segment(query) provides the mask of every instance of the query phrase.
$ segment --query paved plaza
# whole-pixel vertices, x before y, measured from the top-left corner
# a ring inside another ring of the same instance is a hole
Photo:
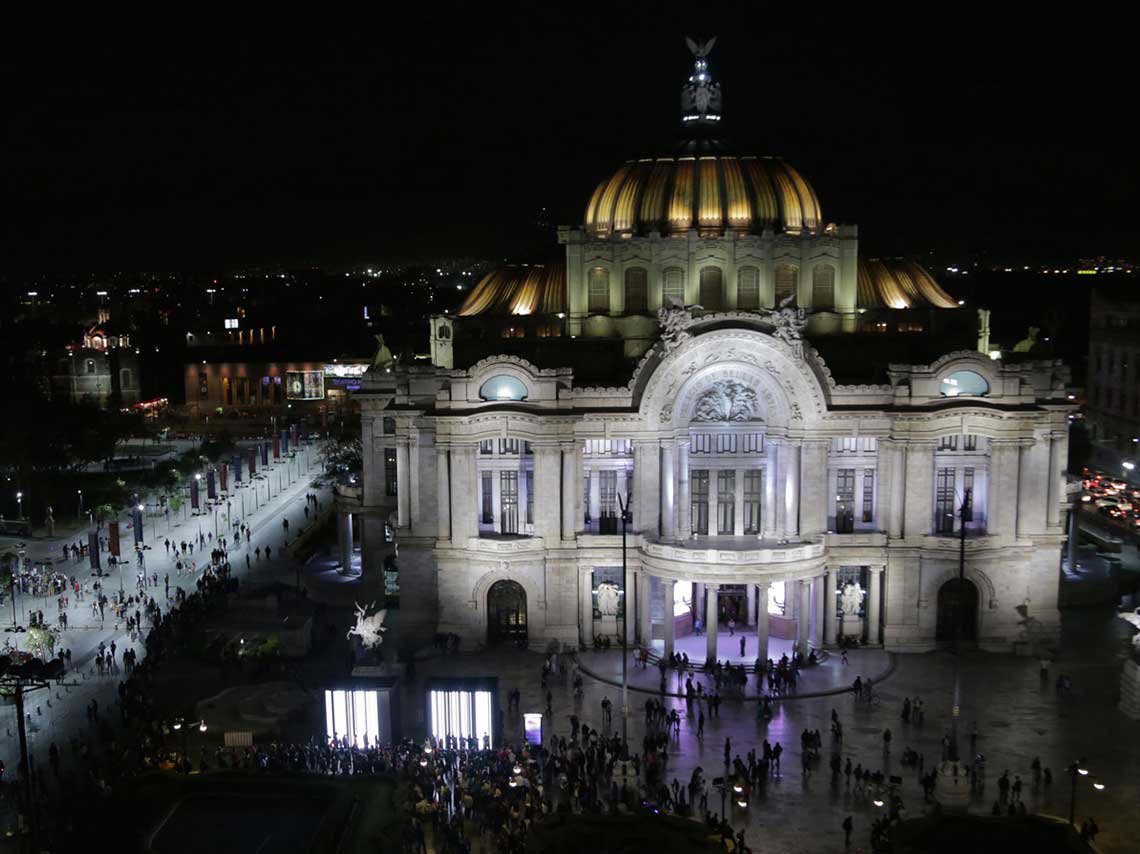
[[[132,644],[123,625],[117,624],[109,607],[103,621],[91,616],[91,595],[78,603],[72,593],[68,612],[69,628],[62,633],[57,647],[72,650],[72,666],[61,685],[27,695],[29,751],[37,767],[46,768],[48,748],[54,742],[59,748],[65,764],[71,760],[70,742],[73,737],[86,737],[90,730],[85,711],[92,699],[97,700],[101,712],[115,709],[117,685],[125,677],[121,667],[123,652],[133,647],[140,661],[146,656],[142,642]],[[273,498],[250,510],[242,519],[253,532],[251,541],[230,548],[229,555],[234,575],[244,590],[279,579],[292,582],[295,562],[285,547],[284,518],[290,519],[290,542],[295,538],[299,527],[312,525],[314,517],[312,509],[307,520],[303,511],[306,493],[316,492],[325,512],[333,506],[331,492],[314,487],[311,482],[321,469],[315,451],[306,472],[278,491],[275,473]],[[146,595],[155,597],[165,613],[170,607],[177,587],[192,593],[197,576],[177,575],[173,551],[168,556],[162,541],[189,540],[200,528],[212,528],[212,515],[171,521],[168,534],[166,520],[147,519],[145,530],[147,572],[159,574],[159,586],[146,588]],[[26,552],[35,564],[51,557],[57,570],[86,582],[91,580],[88,558],[60,563],[61,548],[78,537],[26,540]],[[19,746],[14,704],[0,706],[0,727],[5,730],[0,742],[0,758],[13,775],[19,764]],[[55,596],[35,597],[18,595],[16,605],[19,624],[27,627],[27,610],[42,609],[46,622],[55,626],[58,613]],[[108,647],[115,641],[119,666],[116,673],[98,676],[92,662],[101,642]],[[123,555],[129,559],[121,580],[127,593],[136,593],[132,537],[127,531],[123,544]],[[108,594],[119,589],[118,572],[104,575],[103,583]],[[204,550],[196,546],[193,557],[200,567],[209,562],[210,542]],[[254,549],[273,549],[273,559],[256,558]],[[1,636],[18,644],[23,635],[6,632]],[[170,575],[170,601],[165,597],[164,576]],[[12,608],[10,600],[3,607],[10,627]],[[17,542],[12,538],[3,538],[4,544]]]
[[[687,782],[692,770],[701,765],[709,778],[722,773],[725,738],[742,758],[765,739],[783,744],[782,773],[772,778],[764,794],[755,793],[747,810],[726,806],[734,827],[745,827],[749,844],[764,852],[843,851],[842,820],[849,814],[855,818],[854,846],[868,850],[869,828],[878,810],[843,781],[833,787],[827,764],[834,749],[844,761],[903,777],[902,798],[909,815],[923,811],[918,769],[901,765],[902,750],[910,746],[924,755],[926,771],[940,756],[942,738],[949,728],[954,658],[949,652],[889,656],[881,651],[853,651],[845,668],[834,654],[800,687],[816,696],[779,698],[767,724],[756,721],[757,701],[725,698],[719,718],[707,718],[703,740],[696,737],[696,705],[689,709],[681,698],[667,697],[664,703],[682,714],[680,737],[672,742],[666,779]],[[1140,816],[1133,808],[1140,794],[1140,749],[1135,740],[1135,725],[1115,709],[1117,682],[1130,630],[1107,609],[1065,611],[1063,642],[1048,682],[1041,683],[1036,659],[972,652],[963,659],[962,730],[978,724],[977,750],[986,756],[987,777],[984,791],[975,796],[972,810],[988,813],[997,795],[996,780],[1003,770],[1022,777],[1027,810],[1067,817],[1071,786],[1062,769],[1080,756],[1107,786],[1101,793],[1083,779],[1077,795],[1077,818],[1094,815],[1102,830],[1097,843],[1106,852],[1134,852],[1140,833]],[[543,656],[511,648],[432,657],[417,662],[418,682],[403,695],[405,729],[419,732],[425,723],[421,690],[427,677],[498,676],[501,706],[508,691],[517,687],[522,691],[521,712],[542,712],[547,702],[539,681]],[[614,702],[614,726],[620,726],[620,661],[617,652],[582,653],[582,665],[601,678],[586,677],[584,698],[576,705],[568,682],[552,677],[553,715],[544,732],[569,735],[571,713],[592,726],[601,726],[600,702],[606,696]],[[656,668],[644,673],[631,666],[629,739],[639,746],[644,733],[644,705],[658,682]],[[821,730],[824,746],[819,760],[805,777],[801,769],[800,735],[804,729]],[[880,676],[871,703],[859,703],[845,688],[856,675]],[[922,698],[927,710],[924,724],[903,724],[900,714],[903,698]],[[1054,774],[1052,786],[1033,787],[1031,765],[1034,756]],[[1062,671],[1073,679],[1073,696],[1058,698],[1053,680]],[[843,745],[836,745],[828,733],[833,708],[845,727]],[[505,717],[508,739],[522,740],[521,716]],[[890,754],[883,754],[882,731],[889,727],[894,735]],[[712,792],[708,806],[719,812],[719,796]]]

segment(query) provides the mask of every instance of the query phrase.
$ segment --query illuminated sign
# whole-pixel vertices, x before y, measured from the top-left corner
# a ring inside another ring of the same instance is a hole
[[[324,379],[324,371],[286,371],[286,398],[292,400],[310,400],[321,399],[325,398]]]
[[[526,713],[524,716],[524,734],[525,738],[528,743],[537,747],[542,745],[542,714],[536,713]]]
[[[239,328],[239,322],[238,318],[226,318],[224,321],[224,329],[235,329]]]
[[[381,720],[380,711],[379,692],[375,690],[325,690],[326,732],[328,739],[347,739],[358,748],[374,746],[388,740],[388,734],[381,731],[381,724],[388,722]]]
[[[369,366],[366,364],[345,364],[336,363],[332,364],[324,364],[323,369],[326,376],[337,377],[360,377],[364,375]]]

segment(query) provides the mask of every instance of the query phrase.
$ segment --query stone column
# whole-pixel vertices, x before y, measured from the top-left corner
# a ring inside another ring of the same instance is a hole
[[[756,586],[750,583],[746,585],[746,599],[747,603],[746,616],[746,625],[751,627],[756,625]]]
[[[583,569],[579,568],[578,578],[579,592],[579,631],[581,642],[592,649],[594,638],[593,615],[593,596],[592,592],[593,572],[590,568]]]
[[[352,564],[351,560],[353,548],[352,514],[342,511],[338,516],[338,541],[342,574],[351,572]]]
[[[451,505],[450,518],[453,544],[466,546],[466,540],[478,535],[477,515],[479,511],[477,475],[475,458],[476,446],[471,444],[452,445],[450,452],[451,474],[451,487],[450,491]]]
[[[769,616],[768,607],[769,587],[768,583],[757,584],[757,627],[758,649],[757,656],[763,661],[767,661],[769,644]]]
[[[828,567],[826,575],[825,598],[824,608],[825,614],[825,620],[824,643],[829,646],[836,644],[837,624],[837,601],[836,596],[838,571],[836,567]]]
[[[707,594],[706,603],[706,660],[715,661],[717,657],[718,611],[718,595],[719,585],[706,583],[704,586]]]
[[[660,509],[661,505],[660,494],[661,475],[660,450],[657,441],[637,441],[634,446],[634,469],[633,474],[635,487],[633,493],[634,511],[634,529],[651,537],[657,536],[659,529]]]
[[[906,448],[906,466],[903,532],[906,538],[920,537],[931,533],[933,520],[933,507],[934,473],[933,469],[934,451],[934,443],[927,441],[911,441]]]
[[[831,442],[814,440],[804,443],[801,458],[801,483],[799,501],[800,534],[805,537],[816,537],[827,531],[828,485],[828,452]]]
[[[637,577],[639,573],[631,567],[627,567],[624,579],[624,607],[623,630],[625,634],[627,648],[633,648],[636,643],[638,607]]]
[[[664,616],[663,623],[664,655],[667,659],[675,653],[674,598],[676,581],[667,579],[659,579],[659,585],[664,606],[663,612]]]
[[[1063,471],[1067,462],[1062,458],[1063,446],[1063,438],[1059,435],[1050,435],[1049,442],[1048,495],[1046,509],[1046,525],[1050,528],[1055,528],[1061,525],[1060,517],[1061,497],[1063,493]]]
[[[402,529],[406,529],[410,522],[410,495],[411,491],[410,478],[409,441],[407,437],[397,437],[397,451],[396,455],[397,469],[397,526]]]
[[[683,539],[689,539],[692,533],[691,520],[691,500],[689,466],[689,438],[686,436],[678,441],[678,538]]]
[[[676,536],[677,529],[676,510],[676,496],[675,443],[671,440],[661,442],[660,453],[660,481],[661,485],[660,496],[661,500],[660,513],[660,535],[663,540],[673,540]]]
[[[1079,504],[1070,504],[1068,511],[1068,535],[1067,552],[1069,567],[1070,571],[1075,572],[1077,564],[1077,549],[1079,534]]]
[[[1017,518],[1017,534],[1019,538],[1041,533],[1045,530],[1046,516],[1046,503],[1050,489],[1047,483],[1043,483],[1045,471],[1049,464],[1050,451],[1047,446],[1048,438],[1038,435],[1034,440],[1028,440],[1021,445],[1018,485]]]
[[[811,634],[811,645],[816,648],[823,648],[823,630],[825,618],[825,600],[826,574],[821,574],[812,578],[813,614],[813,622]]]
[[[640,571],[637,578],[637,632],[639,642],[644,646],[649,647],[652,641],[651,592],[652,578],[648,573]]]
[[[597,525],[601,513],[600,496],[600,469],[595,469],[591,471],[590,482],[590,493],[587,497],[590,518],[593,524]],[[624,495],[622,499],[624,502]]]
[[[788,462],[785,499],[786,515],[785,534],[790,538],[798,537],[800,530],[799,510],[800,496],[800,486],[801,444],[797,441],[787,445]]]
[[[554,499],[559,490],[560,451],[558,447],[551,445],[533,445],[534,473],[533,484],[535,495],[533,500],[535,535],[544,539],[547,544],[556,545],[560,539],[560,522],[558,505]],[[521,509],[525,510],[525,504],[520,496]]]
[[[799,589],[798,618],[797,627],[797,637],[801,654],[806,655],[808,651],[811,608],[810,595],[810,585],[808,580],[801,580],[797,582]]]
[[[887,520],[888,533],[893,539],[903,538],[903,527],[907,460],[905,452],[905,446],[901,446],[893,440],[887,448],[889,464],[889,480],[887,487],[889,494],[889,500]]]
[[[772,540],[777,538],[781,529],[781,514],[779,510],[779,506],[777,485],[779,481],[779,459],[780,451],[778,441],[767,441],[767,450],[768,464],[764,470],[763,493],[761,512],[761,526],[762,538],[766,540]]]
[[[577,445],[573,443],[561,444],[562,460],[561,504],[562,518],[561,532],[563,540],[573,540],[581,524],[578,500],[578,482],[581,468]]]
[[[408,448],[408,479],[410,487],[408,502],[408,519],[407,526],[410,530],[418,535],[424,533],[424,524],[421,503],[421,475],[425,474],[426,460],[421,460],[421,453],[424,449],[417,430],[412,436]]]
[[[448,450],[446,446],[437,445],[437,470],[438,538],[444,540],[451,538],[450,507],[451,500]]]
[[[1016,537],[1017,515],[1017,491],[1019,476],[1019,449],[1017,440],[992,440],[987,500],[987,534],[1012,538]]]
[[[880,626],[881,618],[882,584],[883,566],[870,566],[869,571],[869,584],[870,588],[868,597],[867,618],[867,644],[872,645],[881,645],[881,630]]]

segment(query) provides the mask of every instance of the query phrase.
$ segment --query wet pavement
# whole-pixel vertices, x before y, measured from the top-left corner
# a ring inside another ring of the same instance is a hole
[[[754,793],[747,809],[725,807],[735,828],[745,827],[748,844],[764,852],[843,851],[842,820],[852,814],[855,825],[852,848],[868,848],[869,828],[878,811],[868,795],[859,796],[842,778],[833,786],[827,764],[834,750],[845,760],[901,777],[904,806],[912,816],[924,809],[918,769],[901,765],[902,750],[910,746],[923,755],[927,771],[940,756],[942,738],[949,729],[956,656],[945,652],[894,656],[894,669],[877,685],[872,703],[858,703],[850,692],[822,697],[790,697],[777,703],[770,722],[756,721],[757,702],[724,697],[720,718],[707,718],[703,738],[696,737],[696,708],[675,697],[664,701],[682,714],[680,737],[672,742],[666,779],[686,782],[695,766],[703,767],[708,778],[722,773],[725,738],[730,740],[732,753],[743,757],[766,738],[785,747],[782,773],[773,777],[763,793]],[[1093,773],[1078,784],[1076,817],[1094,816],[1102,830],[1097,843],[1106,852],[1135,852],[1140,834],[1140,813],[1134,807],[1140,794],[1140,752],[1135,725],[1115,709],[1117,683],[1130,629],[1107,608],[1064,611],[1062,643],[1048,681],[1041,682],[1036,659],[971,652],[962,658],[961,726],[964,733],[977,722],[977,750],[986,757],[987,782],[970,809],[987,813],[997,795],[996,778],[1006,769],[1022,778],[1028,810],[1067,817],[1071,789],[1063,768],[1082,757]],[[522,693],[521,712],[542,712],[547,702],[539,680],[544,656],[511,647],[417,660],[417,688],[423,689],[427,676],[498,676],[500,703],[505,709],[507,691],[517,687]],[[620,687],[587,677],[583,699],[575,705],[568,680],[552,677],[553,719],[545,722],[544,734],[568,734],[571,713],[592,726],[601,726],[601,698],[614,701],[614,725],[620,727]],[[888,659],[882,652],[854,651],[844,675],[835,655],[819,670],[840,685],[853,673],[866,675]],[[403,696],[404,730],[414,735],[424,731],[424,704],[421,690],[408,690]],[[802,774],[800,735],[804,729],[821,730],[824,747],[809,776]],[[644,734],[644,703],[649,694],[634,690],[630,698],[629,738],[639,746]],[[621,670],[617,651],[583,654],[583,663],[608,679]],[[900,715],[903,698],[921,697],[927,709],[924,724],[902,722]],[[1054,775],[1052,786],[1033,787],[1031,765],[1035,755]],[[1073,679],[1072,697],[1058,697],[1053,681],[1061,671]],[[844,725],[844,743],[837,745],[828,733],[833,708]],[[505,718],[507,738],[522,740],[520,715]],[[891,754],[883,754],[882,731],[889,726],[893,735]],[[708,807],[719,812],[720,797],[712,791]],[[1107,785],[1103,792],[1092,789],[1092,775]],[[659,675],[652,668],[645,677],[655,686]]]

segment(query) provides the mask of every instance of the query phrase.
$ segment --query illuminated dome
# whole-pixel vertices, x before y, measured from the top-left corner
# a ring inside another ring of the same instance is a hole
[[[814,190],[802,175],[783,159],[774,157],[737,157],[718,153],[641,159],[627,162],[597,186],[586,210],[584,223],[586,231],[596,237],[644,235],[654,231],[663,235],[682,234],[693,228],[703,234],[718,235],[728,231],[760,233],[766,229],[786,233],[819,232],[823,227],[821,208]]]
[[[861,259],[858,264],[858,305],[865,308],[884,307],[897,309],[927,307],[934,308],[958,308],[958,302],[945,292],[927,270],[917,263],[903,258]]]
[[[461,317],[485,314],[508,314],[513,315],[554,314],[567,311],[566,267],[563,259],[548,264],[518,265],[505,265],[484,275],[473,288],[458,312]]]

